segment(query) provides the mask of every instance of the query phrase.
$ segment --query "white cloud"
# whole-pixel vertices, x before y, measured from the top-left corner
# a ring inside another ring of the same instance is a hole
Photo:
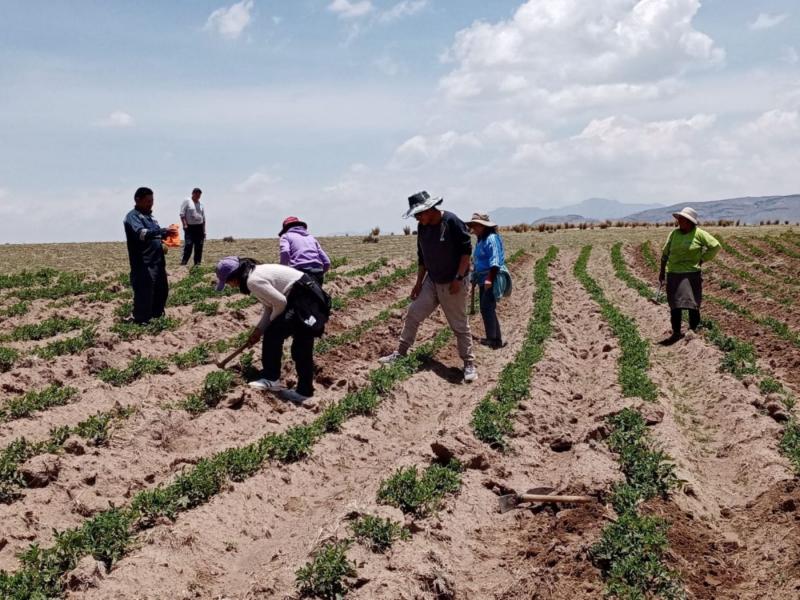
[[[111,128],[127,128],[132,127],[136,124],[134,118],[129,113],[119,110],[112,112],[107,116],[95,122],[96,126]]]
[[[575,96],[570,102],[583,106],[628,98],[653,98],[670,86],[670,82],[690,70],[721,64],[726,53],[707,35],[693,28],[692,21],[699,8],[699,0],[597,0],[593,2],[578,0],[529,0],[518,9],[512,18],[495,24],[479,21],[459,32],[443,60],[456,63],[456,68],[440,80],[440,87],[451,100],[482,98],[488,100],[516,100],[534,104],[544,101],[560,106],[565,97]]]
[[[420,12],[426,8],[428,4],[428,0],[403,0],[382,13],[378,20],[383,23],[389,23],[407,17],[412,16]]]
[[[257,171],[249,176],[243,181],[234,186],[234,191],[241,194],[254,194],[265,193],[277,183],[281,181],[281,178],[273,175],[264,171]]]
[[[461,134],[454,131],[449,131],[439,135],[429,136],[417,135],[403,142],[397,149],[392,160],[392,166],[398,168],[416,168],[446,157],[453,151],[460,148],[470,148],[475,149],[480,148],[481,143],[477,136],[471,133]]]
[[[328,6],[328,10],[336,14],[341,19],[356,19],[364,16],[375,10],[370,0],[351,1],[349,0],[333,0]]]
[[[758,118],[747,123],[738,130],[739,135],[745,140],[755,142],[774,141],[784,139],[797,138],[800,131],[800,112],[774,109],[761,114]]]
[[[748,27],[752,30],[756,31],[770,29],[780,24],[786,20],[789,15],[784,13],[780,14],[760,13],[755,20],[749,23]]]
[[[230,39],[237,39],[248,25],[251,23],[251,11],[254,5],[254,0],[243,0],[228,7],[224,7],[214,10],[208,18],[204,28],[205,30],[214,31],[223,37]]]

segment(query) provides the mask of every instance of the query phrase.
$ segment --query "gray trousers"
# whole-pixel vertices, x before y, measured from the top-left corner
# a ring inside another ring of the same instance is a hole
[[[427,276],[423,283],[419,296],[410,305],[406,316],[398,350],[401,354],[405,354],[415,341],[420,324],[433,313],[437,306],[441,306],[449,325],[456,337],[459,356],[466,362],[473,362],[475,358],[472,349],[472,339],[467,312],[467,282],[462,280],[459,292],[451,295],[449,288],[451,284],[436,284]]]

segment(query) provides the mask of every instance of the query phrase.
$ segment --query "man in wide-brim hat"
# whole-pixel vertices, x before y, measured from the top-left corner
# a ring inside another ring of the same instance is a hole
[[[404,218],[414,217],[418,221],[417,238],[418,272],[416,281],[410,295],[412,302],[408,310],[397,350],[379,360],[383,363],[391,363],[406,355],[415,340],[419,325],[440,305],[456,337],[459,354],[464,363],[464,382],[476,381],[477,375],[472,347],[472,340],[467,312],[467,293],[466,278],[470,270],[471,240],[465,224],[453,213],[437,208],[444,200],[440,197],[433,197],[424,190],[409,197],[409,209],[403,214]]]
[[[721,248],[719,241],[710,234],[698,226],[697,212],[691,207],[686,207],[673,215],[677,222],[678,227],[671,232],[662,252],[659,281],[662,286],[666,279],[667,302],[670,308],[672,335],[661,343],[672,344],[681,338],[682,311],[687,309],[689,317],[689,328],[695,331],[701,322],[700,309],[702,301],[702,279],[701,268],[704,262],[710,261],[717,255]]]

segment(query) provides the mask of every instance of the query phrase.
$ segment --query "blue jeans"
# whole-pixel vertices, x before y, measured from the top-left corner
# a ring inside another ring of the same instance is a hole
[[[484,323],[486,334],[486,338],[491,341],[500,343],[501,339],[501,331],[499,321],[496,314],[496,310],[497,302],[492,288],[486,289],[480,285],[480,294],[479,298],[480,310]]]

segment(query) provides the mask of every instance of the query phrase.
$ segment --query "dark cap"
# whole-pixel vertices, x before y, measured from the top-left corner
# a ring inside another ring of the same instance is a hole
[[[201,189],[196,187],[192,191],[193,195],[194,193],[198,193],[202,194],[202,190]]]

